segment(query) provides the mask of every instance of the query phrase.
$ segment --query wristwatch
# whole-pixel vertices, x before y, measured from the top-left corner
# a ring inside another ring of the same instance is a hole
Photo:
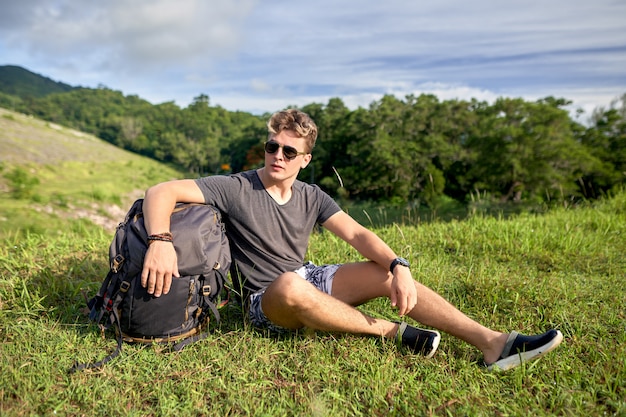
[[[404,266],[406,267],[410,267],[410,265],[409,261],[404,258],[400,257],[396,257],[392,262],[390,266],[390,271],[393,275],[394,268],[398,265]]]

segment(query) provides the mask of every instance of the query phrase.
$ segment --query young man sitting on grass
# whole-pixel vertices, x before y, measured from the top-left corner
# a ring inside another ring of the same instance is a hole
[[[222,211],[233,255],[232,282],[239,282],[251,323],[260,328],[280,332],[307,327],[316,330],[380,336],[395,340],[418,354],[430,357],[434,355],[440,340],[439,332],[414,327],[402,322],[393,322],[368,316],[354,307],[378,297],[388,297],[400,316],[407,316],[425,325],[444,331],[473,345],[483,352],[485,364],[490,368],[508,369],[549,352],[562,342],[562,333],[554,329],[540,335],[526,336],[513,332],[507,334],[487,328],[469,318],[433,291],[412,278],[410,265],[375,234],[359,224],[340,208],[333,199],[318,187],[296,180],[298,173],[310,163],[317,135],[317,127],[307,114],[294,109],[274,113],[268,123],[269,136],[265,146],[265,163],[263,168],[226,176],[214,176],[191,180],[178,180],[159,184],[147,190],[143,207],[146,227],[149,234],[168,232],[171,212],[177,202],[212,204]],[[354,263],[317,266],[304,260],[311,232],[318,223],[348,243],[369,261]],[[147,251],[141,278],[142,285],[156,297],[169,292],[171,280],[178,276],[176,253],[171,243],[156,241]]]

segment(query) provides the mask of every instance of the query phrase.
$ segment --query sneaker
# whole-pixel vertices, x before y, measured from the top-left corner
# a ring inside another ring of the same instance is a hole
[[[398,347],[407,346],[412,352],[423,355],[427,358],[431,358],[435,353],[438,347],[440,340],[440,334],[436,331],[417,328],[409,325],[405,322],[400,322],[396,337],[396,342]]]
[[[510,333],[500,358],[494,363],[487,365],[487,370],[508,370],[520,365],[524,362],[538,358],[555,349],[563,340],[563,336],[560,331],[552,329],[542,335],[526,336],[514,331]]]

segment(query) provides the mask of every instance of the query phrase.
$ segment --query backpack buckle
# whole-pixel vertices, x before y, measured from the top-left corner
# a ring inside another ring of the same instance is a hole
[[[111,270],[115,273],[117,273],[124,262],[125,258],[120,254],[118,254],[112,259],[111,264]]]
[[[119,291],[122,293],[126,293],[130,287],[131,286],[130,282],[126,281],[122,281],[122,282],[120,285]]]
[[[211,292],[211,286],[209,285],[204,285],[202,288],[202,295],[206,297],[210,296]]]

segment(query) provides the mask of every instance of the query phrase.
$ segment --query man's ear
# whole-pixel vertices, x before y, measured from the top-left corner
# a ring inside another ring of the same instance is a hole
[[[312,158],[312,154],[307,154],[303,156],[303,157],[301,165],[301,169],[303,169],[307,167],[310,162]]]

